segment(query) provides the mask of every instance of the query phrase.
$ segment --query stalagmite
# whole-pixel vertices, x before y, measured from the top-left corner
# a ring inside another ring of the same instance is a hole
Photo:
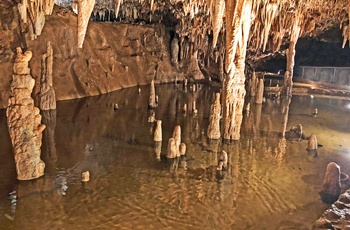
[[[42,55],[42,69],[40,83],[39,104],[40,109],[43,110],[55,110],[56,108],[56,100],[55,91],[53,87],[53,50],[50,42],[48,42],[47,45],[47,53]]]
[[[172,159],[177,157],[177,154],[178,148],[176,144],[176,142],[174,138],[169,138],[167,150],[167,158],[168,158]]]
[[[327,203],[331,203],[335,202],[338,198],[341,192],[340,174],[341,176],[340,166],[335,163],[336,162],[332,162],[327,165],[327,167],[326,172],[320,193],[321,198],[323,202]]]
[[[90,175],[89,171],[84,171],[86,172],[82,172],[81,182],[88,182],[90,179]]]
[[[162,142],[160,141],[156,141],[154,144],[154,152],[156,156],[156,159],[159,161],[161,158],[161,152]]]
[[[216,93],[214,102],[211,106],[210,117],[208,129],[207,134],[209,139],[218,139],[221,137],[220,128],[221,110],[220,97],[220,93]]]
[[[308,146],[307,150],[309,155],[313,157],[316,157],[318,153],[317,152],[318,145],[316,135],[312,134],[308,139]]]
[[[155,88],[154,84],[154,80],[152,80],[150,86],[150,94],[149,98],[148,107],[150,109],[156,108],[157,107],[156,100]]]
[[[257,90],[255,103],[256,102],[258,104],[262,104],[263,100],[264,86],[264,81],[261,77],[261,79],[259,79]]]
[[[88,24],[93,8],[94,8],[95,0],[78,0],[78,42],[77,46],[78,48],[82,48],[85,37]]]
[[[251,7],[252,3],[251,0],[241,0],[237,1],[229,0],[226,3],[226,24],[232,24],[232,26],[226,26],[226,70],[227,76],[223,82],[223,139],[238,140],[240,137],[240,129],[242,121],[245,92],[245,88],[244,84],[245,80],[244,70],[245,66],[245,59],[247,42],[250,28],[251,18]]]
[[[186,145],[185,143],[181,143],[180,146],[179,151],[181,156],[184,156],[186,153],[186,148],[187,150]]]
[[[154,141],[157,142],[161,142],[162,140],[162,122],[161,120],[157,120],[156,127],[154,134]]]
[[[173,135],[172,137],[174,138],[176,146],[176,150],[177,156],[181,155],[179,153],[180,150],[179,150],[181,142],[181,127],[178,125],[174,128]]]
[[[31,95],[35,82],[30,74],[30,70],[28,67],[28,63],[32,56],[32,52],[26,51],[23,55],[22,49],[18,47],[17,50],[17,54],[13,69],[13,80],[11,86],[11,93],[6,113],[8,126],[13,148],[16,166],[17,176],[18,180],[28,180],[38,178],[44,174],[45,163],[40,158],[41,153],[42,133],[46,126],[41,124],[41,116],[37,107],[34,107],[34,102]]]

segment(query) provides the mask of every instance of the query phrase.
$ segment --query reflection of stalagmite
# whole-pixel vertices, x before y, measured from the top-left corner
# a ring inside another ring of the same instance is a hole
[[[85,37],[88,24],[93,8],[94,8],[95,0],[78,0],[78,45],[77,43],[78,48],[82,48]]]
[[[156,127],[154,134],[154,141],[159,142],[163,141],[162,140],[162,122],[161,120],[157,120]]]
[[[43,110],[52,110],[56,109],[56,102],[55,91],[53,87],[53,50],[50,42],[48,42],[47,45],[47,53],[42,55],[42,70],[40,84],[39,105],[40,109]]]
[[[42,158],[46,164],[46,171],[51,170],[53,170],[52,171],[56,169],[57,160],[56,147],[55,137],[56,119],[56,110],[51,110],[47,111],[41,111],[42,117],[42,122],[46,127],[43,133],[42,157]]]
[[[41,124],[41,116],[37,107],[34,107],[34,100],[30,97],[35,83],[34,79],[30,75],[30,70],[28,67],[28,63],[32,56],[32,52],[26,51],[23,55],[21,48],[17,47],[17,54],[13,69],[13,80],[11,86],[11,93],[6,114],[9,130],[14,152],[17,172],[17,178],[20,180],[28,180],[40,177],[44,174],[45,163],[40,158],[41,153],[42,133],[46,126]]]
[[[221,109],[220,98],[220,93],[216,93],[214,103],[211,105],[210,118],[207,134],[210,139],[218,139],[221,137],[220,128]]]
[[[256,97],[256,102],[257,104],[261,104],[263,101],[264,86],[264,82],[262,78],[260,79],[259,79],[258,83],[258,87]]]
[[[156,108],[157,106],[156,102],[156,98],[155,89],[154,80],[152,80],[150,86],[150,94],[149,98],[148,107],[149,109]]]
[[[340,166],[333,162],[332,162],[327,165],[327,167],[325,177],[323,182],[321,192],[320,190],[320,195],[323,202],[327,203],[331,203],[335,202],[338,198],[341,192],[340,174],[341,176]]]
[[[156,141],[154,145],[154,152],[156,156],[156,159],[159,160],[160,160],[161,152],[162,142],[160,141]]]

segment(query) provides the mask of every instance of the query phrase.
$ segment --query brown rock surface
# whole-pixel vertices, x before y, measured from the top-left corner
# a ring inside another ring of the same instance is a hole
[[[17,55],[15,61],[14,68],[13,81],[11,85],[11,93],[6,114],[9,131],[13,147],[17,173],[17,178],[20,180],[28,180],[38,178],[44,174],[45,163],[40,158],[41,153],[42,133],[46,126],[41,124],[41,116],[37,107],[34,107],[34,102],[31,95],[35,82],[33,78],[29,75],[28,62],[33,54],[29,51],[26,51],[23,55],[21,48],[17,48]]]
[[[214,103],[211,105],[210,118],[207,134],[209,139],[218,139],[221,137],[220,128],[221,110],[220,97],[220,93],[216,93]]]

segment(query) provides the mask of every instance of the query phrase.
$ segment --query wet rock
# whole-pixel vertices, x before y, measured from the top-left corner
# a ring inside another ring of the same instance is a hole
[[[156,156],[156,158],[159,162],[161,159],[161,150],[162,142],[160,141],[156,141],[154,145],[154,152]]]
[[[227,168],[228,160],[228,156],[226,151],[222,150],[219,154],[218,161],[219,159],[219,162],[217,170],[221,170],[220,171],[225,169]]]
[[[258,85],[257,89],[256,100],[255,102],[258,104],[262,104],[263,100],[264,88],[264,81],[262,78],[258,80]]]
[[[311,134],[308,140],[308,146],[307,150],[309,154],[310,155],[316,157],[317,155],[317,149],[318,147],[316,135],[312,134],[312,136]]]
[[[340,166],[333,162],[332,162],[327,165],[326,174],[324,180],[322,184],[322,188],[320,192],[320,195],[323,202],[327,203],[331,203],[335,202],[338,198],[341,192],[340,174],[341,174],[340,170]]]
[[[221,110],[220,98],[220,94],[218,93],[216,93],[214,103],[211,105],[210,118],[207,134],[209,139],[218,139],[221,137],[220,128]]]
[[[89,171],[84,171],[86,172],[82,172],[82,175],[81,182],[88,182],[90,179],[90,175]]]
[[[161,120],[157,120],[156,127],[154,134],[154,141],[159,142],[163,141],[162,140],[162,122]]]
[[[16,165],[17,179],[22,180],[28,180],[38,178],[44,174],[45,163],[40,159],[42,139],[42,133],[46,126],[41,124],[41,115],[39,114],[40,110],[36,107],[34,107],[34,102],[31,95],[35,82],[33,78],[29,75],[30,71],[28,67],[28,62],[32,56],[32,52],[26,51],[23,55],[21,48],[17,48],[17,55],[13,70],[14,71],[10,97],[6,113],[8,126],[14,152]]]

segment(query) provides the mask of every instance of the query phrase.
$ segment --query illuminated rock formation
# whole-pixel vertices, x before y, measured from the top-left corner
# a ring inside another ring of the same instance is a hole
[[[155,88],[154,84],[154,80],[152,80],[150,86],[150,94],[148,104],[148,108],[151,109],[155,108],[157,107],[156,100]]]
[[[154,141],[157,142],[161,142],[162,140],[162,122],[161,120],[157,120],[156,127],[154,134]]]
[[[90,16],[93,10],[95,2],[95,0],[78,0],[78,42],[77,46],[78,48],[82,48],[85,37],[86,32],[89,20],[90,20]]]
[[[174,138],[176,147],[176,156],[180,157],[178,156],[180,156],[180,152],[181,136],[181,127],[178,125],[174,128],[173,135],[172,137]]]
[[[40,158],[41,153],[42,133],[46,126],[41,124],[41,116],[37,107],[34,107],[34,102],[31,95],[35,82],[30,74],[30,70],[28,67],[28,63],[32,56],[32,52],[26,51],[23,55],[22,49],[18,47],[17,50],[17,54],[13,69],[13,80],[11,86],[11,94],[9,100],[8,107],[6,112],[9,131],[13,147],[16,165],[17,177],[20,180],[28,180],[38,178],[44,174],[45,163]]]
[[[340,177],[341,175],[340,166],[333,162],[332,162],[327,165],[327,167],[326,172],[320,193],[321,198],[323,202],[327,203],[331,203],[335,202],[338,198],[341,192],[341,188]]]
[[[221,137],[220,128],[221,110],[220,97],[220,93],[216,93],[214,102],[211,106],[210,117],[208,129],[207,134],[209,139],[218,139]]]
[[[33,39],[37,38],[37,36],[41,35],[41,33],[45,23],[45,15],[51,15],[54,5],[54,0],[23,0],[18,3],[18,7],[20,15],[22,22],[25,26],[28,26],[28,30],[30,38]]]
[[[169,138],[167,149],[167,158],[168,158],[172,159],[177,157],[178,147],[174,138]]]
[[[48,42],[47,45],[47,53],[42,55],[42,70],[40,82],[40,83],[39,106],[41,110],[55,110],[56,108],[56,100],[55,91],[53,87],[53,50],[50,42]]]

